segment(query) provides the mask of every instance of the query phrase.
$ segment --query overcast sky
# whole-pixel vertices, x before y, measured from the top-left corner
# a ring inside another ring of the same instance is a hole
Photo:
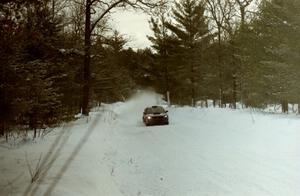
[[[148,21],[149,20],[149,16],[141,12],[131,11],[121,11],[117,10],[119,11],[112,14],[112,27],[117,30],[122,34],[126,36],[130,41],[128,45],[128,46],[133,48],[136,49],[141,48],[150,47],[151,45],[150,41],[148,40],[146,36],[152,34]]]

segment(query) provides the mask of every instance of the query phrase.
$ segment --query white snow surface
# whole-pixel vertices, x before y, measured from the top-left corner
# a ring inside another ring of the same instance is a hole
[[[170,125],[145,127],[141,120],[143,109],[147,106],[159,104],[163,104],[160,97],[155,94],[145,93],[136,96],[124,103],[117,103],[104,106],[91,114],[90,120],[81,119],[57,128],[43,138],[35,141],[25,143],[16,148],[12,148],[1,140],[0,145],[0,195],[34,195],[75,196],[79,195],[92,196],[237,196],[300,196],[300,117],[295,115],[285,115],[260,113],[249,110],[236,110],[213,108],[169,107],[169,113]],[[34,169],[41,155],[40,165],[41,173],[38,181],[31,184],[28,164]]]

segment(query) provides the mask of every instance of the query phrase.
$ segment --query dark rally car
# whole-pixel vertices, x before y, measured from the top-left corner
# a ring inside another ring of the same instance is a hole
[[[145,108],[144,112],[143,113],[143,122],[144,122],[146,126],[153,125],[163,125],[161,124],[168,125],[169,123],[169,121],[167,111],[163,107],[159,106],[151,106],[153,107],[149,107]]]

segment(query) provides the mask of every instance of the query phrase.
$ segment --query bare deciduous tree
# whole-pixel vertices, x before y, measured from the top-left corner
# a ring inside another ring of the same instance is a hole
[[[223,102],[223,79],[222,46],[222,38],[224,41],[232,36],[228,36],[226,35],[231,35],[233,31],[232,28],[233,21],[236,16],[235,9],[235,4],[234,0],[206,0],[207,9],[209,12],[209,17],[211,18],[212,24],[212,28],[215,29],[217,36],[217,41],[218,45],[217,54],[218,69],[219,93],[220,107],[222,107],[224,103]]]
[[[89,108],[90,88],[91,87],[90,78],[91,73],[90,66],[91,57],[90,52],[91,46],[91,36],[96,27],[113,9],[117,8],[121,8],[125,9],[129,8],[146,10],[147,9],[156,7],[162,4],[158,0],[85,0],[85,29],[84,48],[84,52],[83,77],[82,100],[82,113],[87,116],[89,112]]]

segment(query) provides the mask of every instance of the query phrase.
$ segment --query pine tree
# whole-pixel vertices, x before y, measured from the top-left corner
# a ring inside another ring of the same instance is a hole
[[[200,97],[199,90],[200,85],[201,81],[201,62],[203,58],[203,54],[208,45],[210,36],[209,37],[208,25],[206,19],[204,15],[205,9],[204,5],[202,1],[190,0],[182,0],[175,3],[175,7],[172,12],[172,16],[175,22],[173,23],[167,23],[167,28],[172,32],[174,36],[178,41],[179,44],[176,58],[181,60],[181,66],[178,67],[177,71],[177,75],[180,79],[182,84],[180,91],[185,95],[183,96],[189,96],[192,105],[195,106],[195,100]]]
[[[279,103],[282,105],[283,112],[288,112],[288,103],[290,102],[294,103],[299,102],[299,69],[297,65],[299,61],[299,32],[300,23],[299,20],[299,2],[292,0],[274,0],[270,1],[263,1],[260,7],[260,16],[254,23],[254,29],[258,46],[255,50],[260,50],[261,54],[256,58],[258,66],[258,68],[255,73],[261,73],[259,78],[254,79],[265,85],[255,88],[265,95],[263,97],[264,102],[268,103],[272,102]]]
[[[168,13],[170,9],[167,4],[163,7],[161,7],[154,13],[149,22],[151,28],[153,32],[153,36],[148,36],[148,38],[152,43],[152,47],[155,51],[155,56],[156,78],[163,78],[162,83],[160,79],[160,81],[157,88],[158,92],[165,94],[169,105],[170,103],[170,93],[172,97],[175,92],[174,86],[175,80],[174,73],[175,67],[174,62],[172,63],[171,59],[174,52],[174,48],[178,47],[178,42],[174,38],[174,36],[171,36],[170,31],[167,27],[167,24],[171,21]]]
[[[61,80],[67,76],[67,70],[63,69],[67,65],[67,61],[57,60],[61,54],[59,51],[59,44],[61,28],[59,18],[54,18],[46,1],[25,1],[21,8],[18,2],[12,2],[0,8],[4,10],[7,9],[6,14],[0,16],[0,24],[6,23],[0,27],[1,51],[0,59],[1,65],[0,73],[1,75],[1,83],[0,87],[1,101],[1,131],[3,135],[3,130],[8,130],[16,126],[25,127],[25,129],[31,128],[35,130],[42,127],[47,127],[59,122],[62,118],[67,107],[62,107],[63,96],[65,92],[63,89]]]
[[[99,102],[103,101],[108,102],[123,100],[128,97],[134,86],[134,82],[129,73],[129,69],[127,69],[127,65],[128,59],[123,58],[124,54],[124,47],[127,41],[118,31],[114,31],[112,35],[106,38],[98,40],[94,47],[94,52],[99,56],[94,57],[91,63],[93,70],[93,90],[95,98]]]

